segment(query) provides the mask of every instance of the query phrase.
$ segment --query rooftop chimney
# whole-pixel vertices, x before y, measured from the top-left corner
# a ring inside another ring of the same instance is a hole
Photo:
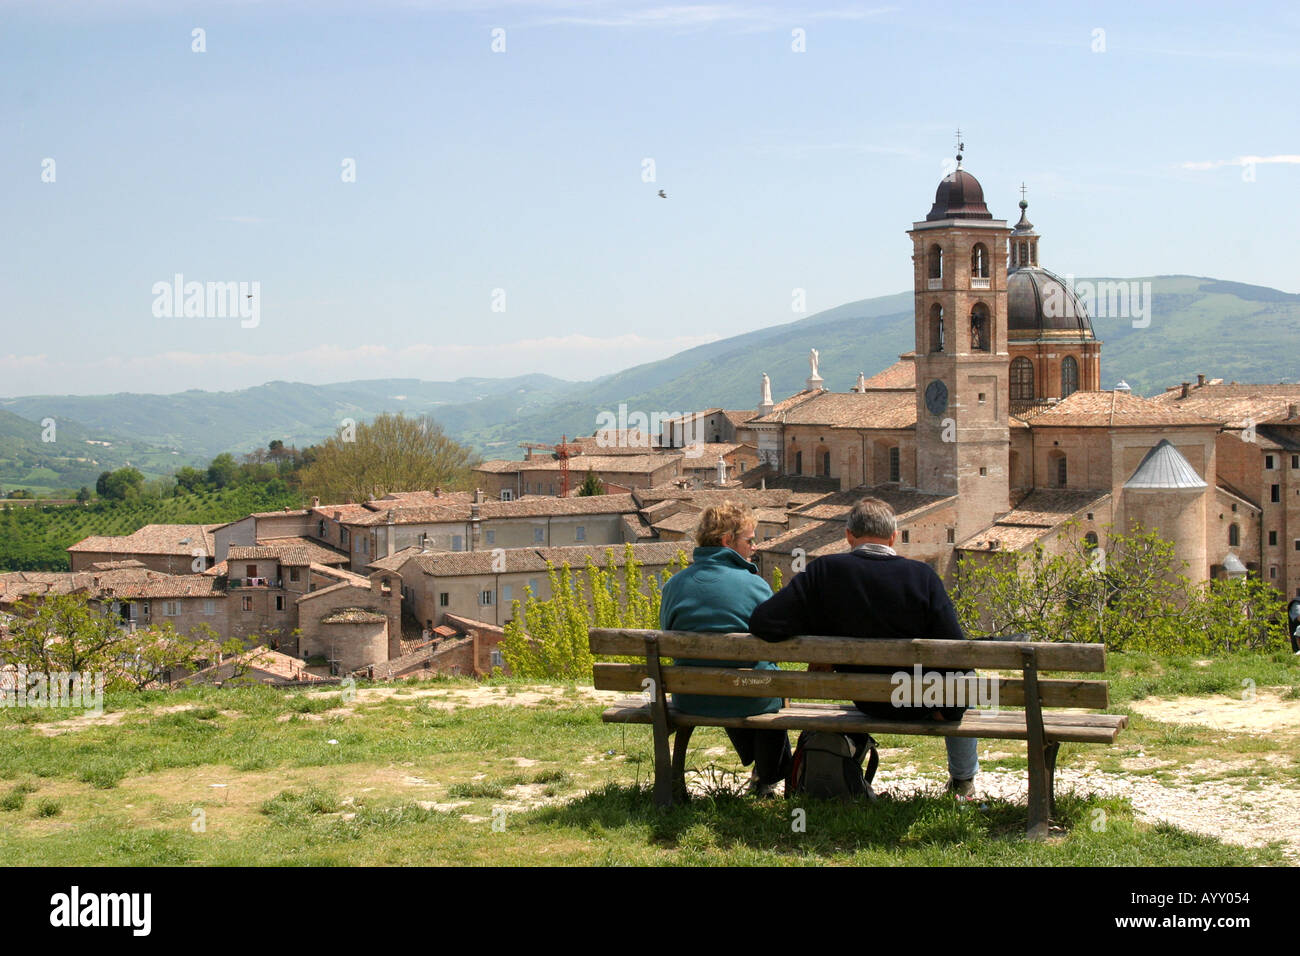
[[[1190,389],[1190,382],[1182,382],[1181,385],[1181,393],[1180,397],[1184,398],[1188,397]]]
[[[1197,378],[1197,387],[1203,387],[1206,382],[1206,376],[1202,373],[1198,373]]]
[[[320,502],[320,498],[317,496],[313,496],[311,499],[311,507],[314,509],[319,507]]]
[[[1293,403],[1288,405],[1288,419],[1292,419],[1300,417],[1300,404]]]
[[[483,492],[481,488],[476,488],[474,492],[474,496],[473,500],[475,504],[481,504],[483,501]]]
[[[433,493],[435,497],[440,497],[441,493],[440,487],[435,487]]]

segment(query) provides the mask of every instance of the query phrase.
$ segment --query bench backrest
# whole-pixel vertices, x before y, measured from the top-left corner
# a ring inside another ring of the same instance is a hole
[[[819,700],[891,701],[906,681],[919,704],[923,675],[946,670],[1020,670],[1019,677],[981,676],[929,681],[929,690],[941,694],[946,705],[993,701],[1000,705],[1019,706],[1026,704],[1026,683],[1034,683],[1041,706],[1103,709],[1109,705],[1108,685],[1104,680],[1038,679],[1038,671],[1105,672],[1105,645],[1068,643],[930,640],[880,640],[806,635],[771,644],[751,635],[594,628],[589,631],[589,647],[595,656],[645,657],[652,653],[664,657],[744,662],[757,661],[853,665],[897,668],[890,674],[853,674],[794,671],[759,671],[747,668],[676,666],[660,668],[666,692],[745,697],[782,697]],[[594,682],[597,689],[633,692],[642,691],[651,668],[649,663],[595,663]]]

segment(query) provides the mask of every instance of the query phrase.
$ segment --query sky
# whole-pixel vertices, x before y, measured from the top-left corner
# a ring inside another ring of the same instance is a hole
[[[0,395],[227,390],[279,380],[319,383],[397,377],[439,380],[536,372],[585,380],[728,336],[801,318],[847,302],[911,289],[910,224],[925,217],[960,138],[994,216],[1015,222],[1023,182],[1044,265],[1063,276],[1200,275],[1300,292],[1291,200],[1300,184],[1300,7],[1284,4],[824,3],[372,0],[368,1],[0,0]],[[235,282],[245,315],[219,315],[206,284]],[[180,277],[200,289],[189,310],[165,293]]]

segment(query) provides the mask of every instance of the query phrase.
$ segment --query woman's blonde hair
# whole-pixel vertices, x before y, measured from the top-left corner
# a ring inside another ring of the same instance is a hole
[[[701,547],[711,547],[722,546],[722,536],[729,534],[738,536],[747,528],[755,524],[752,509],[731,501],[724,501],[721,505],[706,507],[700,517],[695,533],[697,545]]]

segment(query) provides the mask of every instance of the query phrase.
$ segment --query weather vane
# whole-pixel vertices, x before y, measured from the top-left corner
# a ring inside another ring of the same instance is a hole
[[[1022,184],[1020,188],[1020,191],[1022,195],[1022,202],[1025,198],[1026,190],[1026,186],[1022,180]]]
[[[962,161],[962,154],[964,151],[964,142],[962,141],[960,128],[956,129],[957,149],[956,159],[958,168],[959,168]]]

